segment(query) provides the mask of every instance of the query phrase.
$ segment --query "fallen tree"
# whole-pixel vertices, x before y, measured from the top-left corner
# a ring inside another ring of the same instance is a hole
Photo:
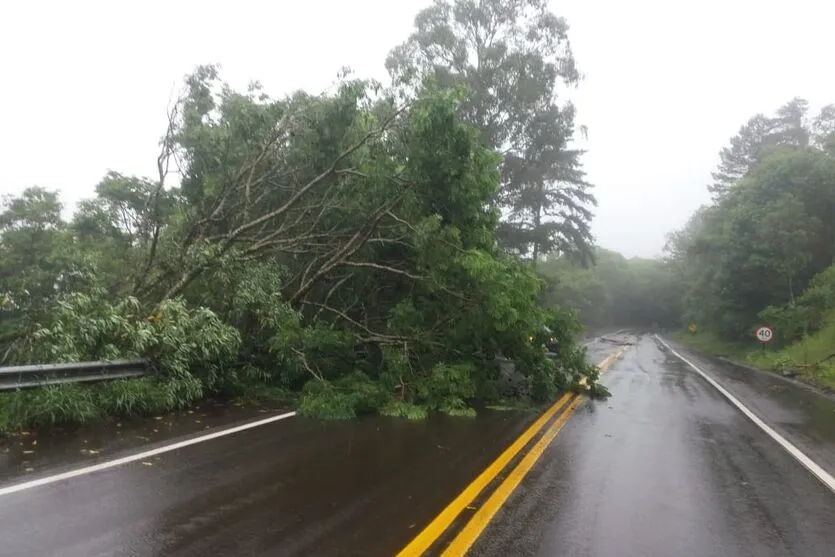
[[[157,371],[156,379],[136,382],[138,398],[158,387],[171,407],[181,406],[209,393],[239,394],[256,383],[302,392],[301,411],[325,417],[346,417],[373,410],[414,417],[429,409],[468,414],[473,401],[502,398],[497,354],[513,358],[528,385],[523,396],[545,401],[561,389],[577,388],[580,375],[597,376],[571,339],[578,323],[569,313],[542,310],[537,303],[541,282],[529,268],[497,247],[498,214],[489,207],[500,184],[500,157],[481,143],[478,130],[460,122],[455,111],[461,92],[428,90],[404,105],[371,82],[344,80],[333,94],[317,96],[299,93],[274,101],[257,86],[242,94],[220,82],[215,68],[203,67],[187,78],[184,93],[171,111],[154,181],[109,174],[97,188],[97,197],[82,204],[71,222],[26,217],[27,212],[45,210],[34,190],[6,204],[2,242],[3,257],[22,253],[27,245],[15,236],[30,226],[49,233],[51,250],[69,249],[67,258],[23,285],[18,274],[2,275],[4,321],[15,324],[16,334],[3,337],[4,362],[62,361],[135,356],[149,357]],[[561,361],[553,362],[528,341],[546,322],[562,338]],[[142,404],[105,405],[125,414],[148,408]],[[171,169],[180,172],[180,186],[167,184]],[[23,299],[39,295],[37,305],[23,305]]]

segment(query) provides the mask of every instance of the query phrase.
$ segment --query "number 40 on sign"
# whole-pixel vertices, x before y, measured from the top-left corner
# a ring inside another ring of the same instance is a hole
[[[764,344],[769,343],[773,338],[773,331],[770,327],[766,326],[759,326],[755,331],[755,335],[758,341]]]

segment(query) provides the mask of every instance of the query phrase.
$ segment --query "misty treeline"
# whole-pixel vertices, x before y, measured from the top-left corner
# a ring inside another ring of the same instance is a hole
[[[592,329],[600,329],[612,327],[635,327],[644,329],[667,328],[678,328],[681,319],[680,292],[675,286],[670,267],[660,260],[634,257],[628,258],[619,253],[599,247],[594,250],[594,265],[582,265],[565,255],[554,255],[539,264],[537,268],[547,283],[541,298],[546,307],[573,307],[585,326]]]
[[[667,260],[681,293],[683,319],[730,341],[750,340],[757,324],[766,323],[775,329],[775,341],[778,346],[792,343],[824,326],[829,312],[835,305],[835,169],[835,105],[826,106],[812,114],[806,101],[796,97],[771,115],[757,114],[748,120],[720,153],[720,163],[713,175],[714,182],[708,188],[714,196],[712,204],[700,208],[682,229],[670,234],[666,248]]]
[[[569,148],[575,129],[573,106],[558,99],[558,90],[580,80],[567,39],[567,25],[539,0],[464,2],[438,2],[417,15],[415,32],[387,58],[392,86],[343,75],[325,95],[301,91],[274,99],[256,82],[241,92],[223,82],[217,66],[202,66],[186,77],[181,96],[171,105],[153,177],[136,177],[111,171],[95,186],[95,196],[80,203],[69,219],[57,193],[36,186],[4,199],[0,220],[0,356],[1,365],[146,357],[154,375],[90,387],[54,387],[5,395],[0,406],[0,429],[22,425],[87,420],[106,413],[127,415],[180,408],[206,396],[300,392],[300,411],[320,417],[347,417],[370,411],[416,418],[431,410],[470,415],[472,402],[517,397],[541,402],[563,389],[579,388],[582,374],[595,386],[596,371],[573,340],[580,326],[573,312],[542,308],[542,284],[530,260],[555,251],[580,261],[591,258],[590,211],[595,202],[581,167],[579,151]],[[562,344],[559,361],[548,360],[542,348],[544,324],[549,326]],[[518,376],[510,388],[500,372],[497,356],[514,359]]]
[[[804,99],[795,98],[771,114],[757,114],[748,120],[720,153],[720,162],[708,187],[713,201],[695,212],[684,227],[669,235],[662,260],[627,259],[610,252],[598,252],[598,267],[587,269],[571,264],[566,257],[553,258],[541,267],[552,280],[547,299],[579,308],[584,320],[591,324],[683,327],[694,324],[699,335],[711,335],[727,342],[755,347],[753,332],[760,323],[772,326],[776,334],[772,346],[784,348],[811,336],[835,322],[835,118],[835,104],[813,112]],[[835,337],[820,338],[820,348],[801,355],[809,364],[835,353]]]

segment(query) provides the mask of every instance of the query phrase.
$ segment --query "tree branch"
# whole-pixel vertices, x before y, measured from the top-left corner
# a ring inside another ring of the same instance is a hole
[[[415,275],[406,271],[385,265],[369,262],[364,262],[346,261],[342,263],[343,266],[372,268],[406,276],[414,280],[424,280],[426,277]]]
[[[372,337],[380,339],[384,339],[389,342],[394,342],[401,343],[409,339],[405,337],[387,335],[375,332],[366,326],[352,318],[342,311],[322,303],[307,300],[303,300],[302,304],[310,305],[330,312],[340,317],[344,320],[365,332]]]
[[[155,260],[157,251],[162,224],[160,217],[160,199],[169,170],[170,159],[175,153],[174,140],[180,100],[167,111],[168,123],[165,135],[162,141],[161,150],[157,160],[158,180],[156,188],[146,203],[146,212],[149,204],[153,202],[153,210],[152,217],[153,229],[150,248],[145,264],[134,282],[134,292],[139,292],[145,283]]]

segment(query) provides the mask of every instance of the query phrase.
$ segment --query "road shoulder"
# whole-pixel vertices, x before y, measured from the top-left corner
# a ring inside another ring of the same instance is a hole
[[[662,339],[672,348],[695,364],[747,407],[758,417],[797,447],[831,475],[835,475],[835,399],[815,389],[772,373],[750,369],[699,353],[667,338]]]

